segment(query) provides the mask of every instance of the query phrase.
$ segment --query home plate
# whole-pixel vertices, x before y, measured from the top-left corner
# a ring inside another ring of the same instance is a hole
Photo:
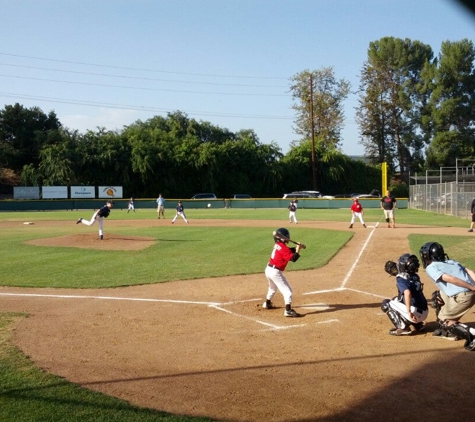
[[[369,225],[366,227],[371,228],[375,228],[375,226],[373,225]]]
[[[320,310],[322,311],[330,309],[330,307],[328,304],[320,303],[316,303],[314,304],[310,304],[299,306],[294,306],[294,307],[303,309],[312,310]]]

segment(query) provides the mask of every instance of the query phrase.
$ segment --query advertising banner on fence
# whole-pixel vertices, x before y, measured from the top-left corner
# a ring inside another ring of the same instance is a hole
[[[71,198],[85,198],[89,199],[94,198],[96,197],[95,192],[95,187],[93,186],[71,186]]]
[[[42,189],[42,198],[45,199],[67,199],[68,197],[68,187],[66,186],[43,186]]]
[[[101,198],[107,198],[109,199],[114,198],[123,198],[122,186],[99,186],[99,192],[98,197]]]
[[[14,199],[39,199],[40,195],[40,191],[39,187],[18,187],[18,186],[13,188],[13,194]]]

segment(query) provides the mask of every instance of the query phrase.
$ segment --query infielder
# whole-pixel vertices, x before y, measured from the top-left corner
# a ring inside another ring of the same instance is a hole
[[[133,210],[135,214],[134,202],[133,198],[130,198],[130,199],[128,203],[128,209],[127,213],[129,213],[130,210]]]
[[[385,271],[391,275],[396,277],[396,282],[398,291],[398,295],[392,299],[385,299],[382,303],[381,308],[387,315],[395,327],[390,330],[388,334],[396,336],[412,335],[411,324],[417,332],[424,330],[424,322],[429,314],[427,301],[423,293],[423,285],[417,272],[420,266],[418,258],[414,255],[407,253],[399,258],[398,262],[388,261],[385,265]]]
[[[349,228],[353,228],[353,226],[356,216],[360,221],[364,228],[366,228],[367,227],[363,219],[364,212],[361,203],[359,203],[359,198],[355,197],[352,205],[350,208],[352,212],[352,216]]]
[[[172,225],[175,222],[178,216],[182,217],[186,223],[186,224],[190,224],[189,223],[184,212],[184,206],[183,206],[181,201],[178,201],[178,204],[176,208],[176,214],[172,221]]]
[[[297,205],[297,200],[292,200],[294,201],[291,201],[288,207],[289,211],[289,223],[295,222],[293,223],[297,224],[298,222],[296,217]]]
[[[109,217],[110,211],[114,204],[113,200],[108,200],[106,204],[94,213],[92,217],[89,221],[82,218],[79,218],[76,223],[77,224],[82,223],[88,226],[92,226],[97,219],[99,222],[99,232],[100,240],[103,240],[103,219]]]
[[[266,309],[272,309],[276,307],[272,304],[272,299],[278,289],[283,296],[285,305],[284,317],[300,317],[303,316],[291,308],[292,301],[292,290],[288,282],[283,273],[289,261],[296,262],[300,256],[299,252],[303,245],[298,244],[296,248],[290,248],[287,246],[288,240],[283,240],[283,238],[290,239],[290,232],[284,228],[278,228],[275,233],[274,240],[275,244],[268,264],[265,270],[265,274],[268,281],[268,290],[266,300],[262,306]]]

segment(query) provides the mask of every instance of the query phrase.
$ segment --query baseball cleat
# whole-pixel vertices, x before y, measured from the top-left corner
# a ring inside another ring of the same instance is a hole
[[[79,218],[76,223],[77,224],[81,223],[82,222],[82,218]]]
[[[265,300],[267,301],[263,303],[262,307],[265,309],[274,309],[275,307],[271,301],[269,300]]]
[[[284,312],[284,316],[289,317],[299,317],[303,316],[295,311],[296,310],[290,309],[289,311],[285,310]]]

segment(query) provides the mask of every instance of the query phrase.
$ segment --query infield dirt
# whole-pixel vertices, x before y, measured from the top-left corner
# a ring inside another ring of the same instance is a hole
[[[475,419],[474,396],[475,354],[463,350],[463,341],[451,342],[432,337],[435,315],[430,311],[426,332],[401,338],[389,336],[390,321],[380,308],[381,300],[395,295],[395,280],[384,273],[384,262],[409,251],[407,236],[411,233],[450,234],[463,229],[408,226],[368,229],[356,226],[353,237],[325,267],[317,270],[288,272],[287,276],[294,291],[294,307],[304,318],[284,318],[282,297],[278,293],[274,301],[279,309],[267,310],[261,307],[268,286],[264,274],[195,280],[115,289],[85,290],[0,288],[2,293],[17,293],[23,296],[0,296],[1,311],[29,313],[15,328],[14,343],[41,368],[85,387],[124,399],[134,404],[177,414],[202,416],[231,421],[407,421],[411,420],[462,421]],[[109,221],[107,238],[101,243],[93,233],[47,240],[49,245],[94,248],[134,249],[147,246],[153,239],[113,235],[114,224],[150,225],[148,221]],[[192,225],[280,226],[278,221],[233,221],[199,220]],[[348,223],[303,222],[298,227],[348,230]],[[422,271],[421,275],[428,298],[435,287]],[[463,319],[473,326],[474,314],[472,310]],[[29,294],[62,295],[57,297],[24,296]],[[308,249],[302,252],[302,259],[313,252]],[[166,219],[152,224],[170,224]],[[263,256],[263,269],[269,257]]]

